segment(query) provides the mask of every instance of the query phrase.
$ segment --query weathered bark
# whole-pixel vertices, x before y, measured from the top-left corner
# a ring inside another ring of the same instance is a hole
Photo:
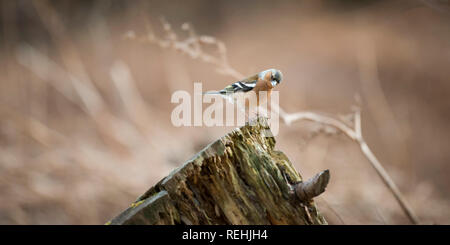
[[[275,140],[271,133],[266,120],[261,118],[254,126],[247,125],[235,130],[208,146],[145,193],[127,209],[107,224],[260,224],[264,225],[273,224],[326,224],[325,220],[319,213],[312,199],[316,195],[322,193],[329,179],[329,174],[327,170],[325,180],[317,181],[312,180],[304,182],[284,153],[274,150]],[[313,188],[311,182],[317,182],[322,186]],[[310,188],[301,191],[302,185]]]

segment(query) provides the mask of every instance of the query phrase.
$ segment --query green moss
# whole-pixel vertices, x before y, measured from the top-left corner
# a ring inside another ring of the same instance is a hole
[[[131,208],[134,208],[138,206],[144,202],[145,200],[146,199],[139,201],[135,202],[130,205]]]

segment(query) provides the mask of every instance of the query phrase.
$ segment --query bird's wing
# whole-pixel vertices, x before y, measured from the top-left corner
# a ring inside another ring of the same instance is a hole
[[[258,79],[258,75],[254,75],[254,76],[249,77],[240,81],[234,83],[226,87],[222,90],[219,92],[223,94],[229,93],[244,92],[246,92],[251,91],[255,86]]]

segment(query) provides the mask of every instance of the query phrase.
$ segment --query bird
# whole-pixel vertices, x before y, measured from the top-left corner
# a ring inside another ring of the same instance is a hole
[[[202,94],[221,95],[229,98],[231,97],[244,96],[246,110],[248,111],[252,109],[249,105],[249,97],[256,95],[256,108],[270,100],[271,91],[275,87],[280,84],[283,79],[283,75],[281,71],[272,68],[267,70],[263,71],[239,81],[237,81],[227,86],[223,89],[218,91],[209,91]],[[268,94],[264,98],[260,98],[260,92],[264,91]]]

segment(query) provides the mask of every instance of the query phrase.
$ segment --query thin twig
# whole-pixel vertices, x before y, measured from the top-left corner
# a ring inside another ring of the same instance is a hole
[[[341,223],[341,224],[345,225],[346,224],[343,219],[340,215],[331,204],[329,204],[327,200],[322,196],[323,197],[319,197],[319,201],[325,205],[339,220]]]
[[[125,137],[118,131],[124,131],[135,132],[134,135],[139,136],[135,127],[127,122],[119,119],[110,112],[106,103],[87,72],[78,51],[76,47],[68,36],[66,29],[59,15],[47,1],[33,1],[33,5],[44,25],[49,32],[51,37],[57,44],[57,48],[61,56],[63,65],[59,66],[48,57],[28,45],[24,45],[17,50],[18,58],[21,63],[57,89],[67,98],[78,105],[81,100],[81,107],[94,121],[97,129],[106,144],[120,153],[129,154],[136,143],[131,141],[130,137]],[[68,87],[61,83],[60,80],[69,80],[72,87]],[[49,74],[48,70],[42,68],[48,66],[57,75]],[[73,97],[75,93],[79,98]]]

